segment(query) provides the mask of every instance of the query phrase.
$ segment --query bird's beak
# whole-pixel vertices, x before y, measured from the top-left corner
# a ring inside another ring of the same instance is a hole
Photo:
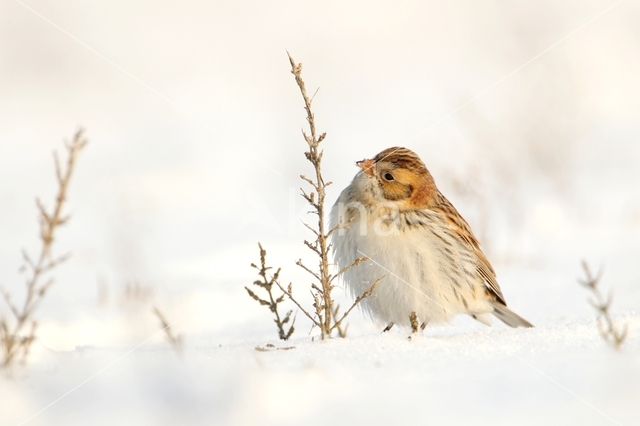
[[[374,175],[374,171],[375,163],[373,160],[369,159],[364,159],[366,160],[357,161],[356,164],[363,172],[369,176],[373,176]]]

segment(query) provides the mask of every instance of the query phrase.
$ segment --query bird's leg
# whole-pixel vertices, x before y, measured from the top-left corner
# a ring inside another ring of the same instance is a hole
[[[426,327],[428,323],[426,320],[424,323],[423,321],[420,327],[420,330],[423,331]]]
[[[382,332],[385,333],[383,332],[388,332],[394,325],[393,321],[392,323],[391,321],[390,323],[386,325],[386,326],[383,330]]]
[[[409,316],[410,325],[412,330],[412,334],[414,334],[418,332],[420,325],[417,315],[415,311],[412,311]]]

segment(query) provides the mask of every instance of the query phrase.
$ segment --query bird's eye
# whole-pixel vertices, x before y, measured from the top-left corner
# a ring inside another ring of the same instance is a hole
[[[394,180],[394,176],[391,173],[387,172],[383,174],[383,178],[387,181],[392,181]]]

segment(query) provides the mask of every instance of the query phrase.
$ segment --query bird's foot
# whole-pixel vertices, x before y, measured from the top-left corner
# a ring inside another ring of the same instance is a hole
[[[419,323],[417,315],[415,311],[414,311],[409,315],[409,319],[411,328],[413,334],[417,333],[419,330],[420,323]]]
[[[409,317],[409,321],[412,332],[410,336],[408,336],[408,340],[412,340],[413,336],[417,335],[420,329],[420,323],[418,320],[417,313],[414,311],[410,313]]]

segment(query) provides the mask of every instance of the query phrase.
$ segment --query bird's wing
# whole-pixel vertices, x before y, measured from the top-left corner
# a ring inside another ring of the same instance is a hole
[[[499,302],[506,305],[504,297],[497,281],[495,272],[490,263],[484,254],[477,239],[474,235],[469,225],[445,196],[438,192],[435,205],[432,208],[441,212],[445,216],[450,227],[473,251],[477,255],[478,262],[476,267],[479,274],[481,276],[488,291],[496,297]]]

